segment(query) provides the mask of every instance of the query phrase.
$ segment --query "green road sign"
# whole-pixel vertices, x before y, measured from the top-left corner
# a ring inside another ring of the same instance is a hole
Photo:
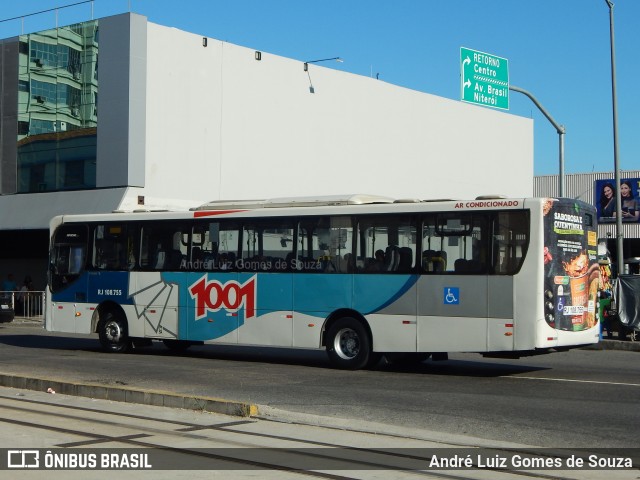
[[[461,47],[460,51],[461,71],[461,100],[467,102],[497,108],[508,110],[509,106],[509,87],[508,60],[497,56]]]

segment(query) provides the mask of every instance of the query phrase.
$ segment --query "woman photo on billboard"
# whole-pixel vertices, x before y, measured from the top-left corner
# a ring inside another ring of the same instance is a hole
[[[602,188],[600,196],[600,217],[614,217],[616,208],[616,191],[614,186],[610,183],[605,183]]]
[[[623,180],[620,185],[621,208],[622,212],[622,219],[636,221],[640,218],[640,211],[638,207],[638,202],[634,196],[633,188],[631,182],[627,180]]]

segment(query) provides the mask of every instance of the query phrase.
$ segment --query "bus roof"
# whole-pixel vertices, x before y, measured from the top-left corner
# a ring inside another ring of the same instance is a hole
[[[381,196],[360,194],[313,197],[288,197],[258,200],[220,200],[209,202],[198,207],[180,211],[154,210],[137,209],[132,211],[116,211],[105,213],[59,215],[51,220],[50,227],[54,228],[61,223],[99,221],[122,221],[199,218],[220,215],[238,217],[253,216],[261,217],[273,215],[329,215],[338,213],[372,213],[407,212],[448,210],[489,210],[505,208],[510,209],[525,208],[525,203],[543,203],[545,198],[507,198],[497,195],[486,195],[472,199],[397,199]],[[575,200],[571,200],[580,203],[585,203]]]
[[[226,210],[242,208],[246,209],[267,208],[301,207],[306,206],[328,206],[351,205],[378,204],[384,204],[395,203],[394,199],[388,197],[365,194],[351,194],[349,195],[334,195],[315,197],[285,197],[269,199],[255,200],[218,200],[212,201],[192,209],[193,211],[204,210]]]

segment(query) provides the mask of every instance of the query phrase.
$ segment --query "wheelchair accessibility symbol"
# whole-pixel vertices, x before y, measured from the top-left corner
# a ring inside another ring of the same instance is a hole
[[[444,304],[452,305],[456,305],[460,303],[459,288],[455,287],[444,287],[443,296]]]

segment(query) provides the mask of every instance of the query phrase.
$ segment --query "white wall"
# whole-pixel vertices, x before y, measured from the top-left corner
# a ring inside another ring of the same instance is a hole
[[[146,54],[147,26],[146,17],[124,14],[100,19],[99,74],[98,89],[97,172],[96,185],[100,188],[131,186],[144,186],[146,115]]]
[[[0,222],[3,229],[47,228],[50,218],[60,213],[105,212],[115,209],[156,208],[185,209],[210,200],[367,193],[403,198],[468,198],[491,193],[513,196],[532,196],[533,179],[533,120],[399,87],[380,81],[311,63],[306,73],[302,62],[262,52],[262,61],[256,61],[254,50],[211,39],[203,48],[202,36],[150,23],[137,14],[126,14],[100,20],[101,34],[98,141],[98,190],[0,196]],[[108,47],[106,39],[123,37]],[[138,205],[138,196],[144,196],[144,205]],[[146,52],[140,36],[146,37]]]
[[[254,50],[210,39],[204,48],[201,36],[148,23],[147,116],[147,154],[145,193],[150,202],[163,197],[200,200],[350,193],[372,193],[401,198],[470,198],[491,192],[512,196],[531,196],[533,180],[533,123],[530,119],[394,86],[377,80],[311,64],[305,73],[302,62],[263,53],[261,62],[254,59]],[[309,91],[311,81],[316,93]]]

